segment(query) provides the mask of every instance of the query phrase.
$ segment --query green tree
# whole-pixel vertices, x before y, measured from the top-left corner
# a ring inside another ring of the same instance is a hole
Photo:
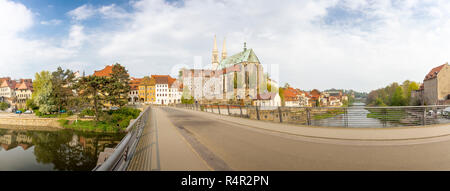
[[[52,73],[52,83],[53,87],[52,96],[54,100],[55,104],[58,108],[58,112],[69,107],[71,102],[70,100],[74,98],[74,94],[72,90],[72,85],[74,82],[75,77],[74,73],[70,70],[68,70],[68,69],[64,71],[61,67],[58,67],[56,71]]]
[[[107,97],[111,104],[117,106],[122,107],[127,104],[128,100],[128,92],[130,91],[129,76],[128,71],[121,65],[117,63],[115,65],[114,63],[112,70],[111,79],[109,83],[107,84],[108,88],[106,89],[107,91],[108,96]]]
[[[191,95],[189,89],[185,87],[183,90],[183,93],[181,99],[181,103],[184,104],[193,104],[195,101],[194,97]]]
[[[40,73],[36,73],[35,75],[35,79],[33,83],[33,85],[34,91],[32,95],[32,99],[34,100],[34,104],[39,107],[39,112],[43,114],[49,114],[53,112],[57,109],[54,98],[52,95],[53,90],[52,77],[52,76],[49,71],[41,71]]]
[[[279,86],[278,91],[279,95],[281,99],[281,105],[284,106],[285,106],[285,101],[284,92],[284,88],[280,87]]]
[[[402,87],[398,86],[399,87],[396,87],[395,91],[391,99],[390,104],[390,105],[395,106],[403,106],[407,104],[406,99],[405,100],[404,95]]]
[[[0,102],[0,110],[4,111],[5,110],[8,108],[9,108],[9,104],[5,102]]]
[[[94,109],[95,113],[95,120],[98,122],[101,114],[101,110],[104,106],[104,102],[108,101],[107,96],[109,87],[110,88],[108,84],[111,82],[111,79],[109,78],[94,76],[86,76],[88,77],[83,77],[79,79],[77,85],[76,83],[75,87],[79,93],[79,94],[86,105]]]

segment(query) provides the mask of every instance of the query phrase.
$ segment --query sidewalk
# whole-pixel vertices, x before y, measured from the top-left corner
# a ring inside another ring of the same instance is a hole
[[[165,113],[158,108],[153,107],[150,113],[150,119],[146,125],[139,143],[138,143],[135,154],[127,170],[136,171],[148,171],[152,170],[159,171],[157,170],[168,171],[200,171],[211,170],[204,161],[192,148],[172,123],[170,122]]]
[[[328,127],[303,126],[284,123],[267,122],[223,115],[181,108],[173,108],[179,110],[193,112],[204,117],[221,120],[225,122],[239,124],[247,126],[251,128],[275,132],[312,138],[324,139],[347,140],[370,141],[391,141],[410,140],[425,139],[441,137],[448,137],[450,134],[450,124],[431,125],[425,126],[406,127],[384,128],[350,128]]]

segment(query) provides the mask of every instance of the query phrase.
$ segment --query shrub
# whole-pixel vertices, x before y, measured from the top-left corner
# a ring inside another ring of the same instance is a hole
[[[9,109],[9,104],[4,102],[0,102],[0,110],[4,110],[3,111],[7,109],[8,107]]]

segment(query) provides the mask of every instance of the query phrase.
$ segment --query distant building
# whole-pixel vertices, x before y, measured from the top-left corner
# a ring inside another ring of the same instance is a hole
[[[450,65],[447,63],[440,66],[434,68],[425,76],[423,84],[424,85],[423,90],[423,95],[424,101],[426,105],[437,105],[441,104],[448,103],[450,99]]]
[[[166,105],[170,104],[181,103],[181,97],[182,91],[177,87],[172,86],[176,80],[168,75],[152,75],[151,78],[155,79],[155,97],[156,101],[154,102],[155,104]]]
[[[247,49],[245,42],[243,51],[228,57],[225,47],[225,41],[224,43],[220,62],[219,60],[219,53],[217,47],[216,39],[214,36],[214,45],[212,53],[212,63],[210,69],[182,69],[182,81],[186,92],[187,92],[198,101],[208,103],[208,102],[225,103],[231,100],[238,100],[246,104],[251,104],[253,100],[257,99],[257,95],[261,93],[259,90],[261,83],[263,74],[263,70],[259,60],[255,53],[252,49]]]
[[[93,76],[102,77],[111,77],[113,66],[114,65],[108,65],[103,69],[98,71],[94,71],[94,72]]]
[[[155,101],[155,85],[156,83],[154,78],[151,78],[147,76],[145,77],[144,77],[138,87],[139,91],[138,89],[139,100],[140,102],[148,104],[150,103],[154,103]]]
[[[137,78],[131,77],[131,80],[129,81],[130,87],[130,91],[128,95],[128,101],[130,104],[134,104],[138,102],[139,102],[139,86],[143,79],[144,78]]]
[[[8,77],[9,78],[2,78],[2,82],[0,85],[0,98],[2,102],[6,102],[10,104],[12,106],[18,108],[26,108],[26,100],[31,99],[32,93],[33,92],[32,79],[26,79],[12,80]]]
[[[256,98],[253,102],[253,105],[260,106],[264,109],[264,107],[276,107],[281,106],[281,99],[278,92],[267,92],[267,93],[259,94],[257,100]]]

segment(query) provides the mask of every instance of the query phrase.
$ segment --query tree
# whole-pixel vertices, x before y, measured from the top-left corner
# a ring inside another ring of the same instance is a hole
[[[117,64],[113,65],[112,71],[111,78],[110,82],[106,85],[109,87],[105,90],[107,90],[108,97],[107,97],[109,102],[110,101],[112,105],[115,105],[121,107],[127,104],[128,100],[128,93],[131,89],[129,83],[129,75],[127,70],[122,66],[120,64],[116,63]]]
[[[109,99],[105,98],[107,97],[107,92],[110,87],[109,86],[110,81],[111,83],[111,79],[109,78],[94,76],[86,76],[88,77],[83,77],[79,79],[78,83],[76,83],[75,87],[79,93],[79,94],[84,102],[85,103],[89,106],[94,109],[95,115],[95,120],[98,121],[101,114],[101,110],[104,106],[103,103]]]
[[[9,104],[5,102],[0,102],[0,110],[4,111],[5,110],[8,108],[9,108]]]
[[[72,83],[73,85],[75,77],[74,73],[70,70],[68,70],[68,69],[64,71],[61,67],[58,67],[56,71],[52,73],[52,83],[53,87],[52,96],[55,102],[55,104],[58,108],[58,112],[64,109],[68,109],[70,105],[70,99],[73,99]]]
[[[284,88],[280,87],[279,86],[278,91],[279,95],[281,99],[281,105],[284,106],[285,106],[285,102],[284,99],[285,101],[284,92]]]
[[[384,88],[377,89],[370,92],[367,97],[367,105],[381,105],[398,106],[402,106],[411,104],[415,104],[411,97],[411,92],[418,89],[419,87],[418,83],[407,80],[400,85],[397,83],[393,83],[389,85]]]
[[[52,81],[52,77],[48,71],[41,71],[40,73],[36,73],[35,76],[35,80],[33,84],[34,91],[32,95],[32,99],[34,100],[34,104],[39,107],[39,112],[43,114],[49,114],[53,112],[57,109],[54,98],[52,95],[53,87]]]
[[[395,106],[402,106],[406,105],[406,99],[404,97],[403,91],[402,87],[398,86],[399,87],[396,87],[395,91],[391,99],[390,104],[390,105]]]
[[[181,99],[181,103],[184,104],[193,104],[195,101],[193,97],[190,93],[189,89],[185,87],[183,90],[183,93]]]

